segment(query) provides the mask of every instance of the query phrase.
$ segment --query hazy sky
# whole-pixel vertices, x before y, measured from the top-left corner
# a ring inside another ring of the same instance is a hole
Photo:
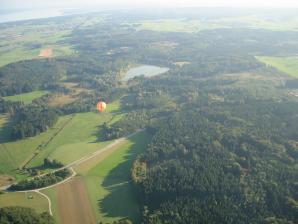
[[[135,7],[150,6],[152,7],[157,6],[161,6],[186,7],[193,6],[197,7],[202,6],[213,6],[236,7],[293,7],[298,8],[298,0],[0,0],[0,9],[7,8],[25,8],[58,7],[67,7],[90,6],[97,6],[114,7],[112,6],[121,7],[125,6],[129,7],[133,6]]]

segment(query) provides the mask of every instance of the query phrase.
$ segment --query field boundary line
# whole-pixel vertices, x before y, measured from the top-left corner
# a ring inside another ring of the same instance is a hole
[[[23,163],[20,167],[20,169],[22,169],[26,168],[26,166],[30,164],[33,160],[34,159],[38,156],[40,152],[50,144],[54,138],[55,137],[64,130],[65,127],[72,121],[75,116],[76,115],[71,115],[71,117],[55,132],[44,142],[40,144],[40,145],[36,147],[32,155],[25,161]],[[41,147],[39,146],[42,145]]]

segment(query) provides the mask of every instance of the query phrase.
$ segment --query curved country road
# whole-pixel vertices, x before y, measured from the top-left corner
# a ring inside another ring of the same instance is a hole
[[[50,199],[47,195],[43,193],[38,190],[33,191],[41,195],[47,199],[48,203],[49,214],[52,216],[53,216],[52,209],[50,208],[52,208],[51,204],[51,200]]]

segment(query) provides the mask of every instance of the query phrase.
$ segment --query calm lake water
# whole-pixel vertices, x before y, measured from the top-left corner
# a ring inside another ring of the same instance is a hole
[[[123,81],[126,81],[132,78],[143,75],[146,77],[150,77],[162,74],[170,70],[168,69],[170,68],[164,67],[155,66],[149,65],[143,65],[133,68],[131,68],[125,75],[123,79]]]
[[[65,14],[61,11],[63,10],[56,9],[52,9],[50,10],[36,10],[24,11],[12,12],[0,13],[0,23],[10,22],[17,21],[27,20],[44,18],[48,18],[53,17],[62,16]]]

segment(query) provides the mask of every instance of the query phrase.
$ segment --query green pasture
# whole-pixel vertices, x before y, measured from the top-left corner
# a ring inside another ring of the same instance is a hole
[[[140,220],[140,210],[135,190],[130,180],[130,171],[134,158],[146,148],[150,140],[150,136],[145,132],[141,132],[126,141],[126,142],[120,145],[119,148],[110,155],[87,172],[82,174],[84,177],[89,197],[95,212],[97,219],[104,222],[112,222],[124,218],[128,218],[132,220],[137,224]]]
[[[108,105],[107,112],[101,113],[97,111],[85,113],[80,113],[73,115],[62,116],[54,126],[45,132],[37,136],[16,141],[11,141],[9,137],[10,129],[11,126],[8,120],[5,116],[0,117],[0,170],[0,174],[7,174],[19,179],[25,177],[17,171],[17,168],[23,165],[37,152],[39,153],[29,162],[28,167],[37,167],[42,165],[44,158],[52,158],[67,164],[93,152],[110,143],[108,142],[103,142],[100,133],[100,126],[105,122],[111,123],[116,121],[121,118],[124,114],[119,111],[119,101],[116,101]]]
[[[263,56],[260,56],[256,57],[258,60],[266,64],[274,67],[281,71],[286,73],[293,77],[298,77],[298,58],[297,56],[287,57],[271,57]]]
[[[0,195],[0,207],[18,206],[31,208],[35,209],[38,213],[47,212],[48,212],[48,202],[46,198],[39,194],[34,192],[21,193],[17,192],[18,193],[5,193]]]
[[[49,158],[58,160],[65,164],[72,162],[99,149],[110,143],[109,141],[102,141],[100,133],[100,127],[104,122],[111,123],[115,121],[120,118],[124,114],[120,113],[112,113],[115,109],[115,111],[119,109],[119,101],[115,101],[114,103],[108,104],[108,108],[106,112],[100,113],[98,111],[85,113],[79,113],[74,115],[64,127],[52,140],[38,155],[29,165],[29,166],[33,167],[41,165],[43,162],[44,158]]]
[[[221,28],[242,28],[261,29],[265,29],[277,31],[298,31],[298,16],[294,17],[284,20],[278,20],[269,17],[267,18],[261,16],[253,15],[249,16],[237,16],[222,18],[215,18],[211,20],[187,19],[183,18],[171,19],[147,20],[141,20],[134,23],[135,25],[139,25],[136,27],[141,30],[149,30],[167,32],[198,32],[204,30],[216,29]]]
[[[32,91],[34,92],[25,93],[17,95],[4,97],[3,96],[4,100],[16,102],[17,101],[21,101],[26,104],[28,104],[32,102],[33,100],[38,98],[48,93],[48,91]]]
[[[221,26],[222,25],[205,23],[198,20],[175,19],[174,19],[164,19],[160,20],[144,20],[137,23],[141,26],[139,26],[138,29],[143,30],[149,30],[165,32],[197,32],[202,30],[213,29],[223,27]]]
[[[6,174],[14,176],[18,179],[23,177],[16,169],[22,165],[26,160],[30,159],[38,147],[46,143],[57,131],[60,128],[70,119],[70,116],[64,116],[59,118],[58,122],[51,128],[45,132],[37,136],[31,138],[27,138],[22,140],[14,141],[10,140],[10,131],[11,125],[7,118],[2,118],[2,124],[0,127],[0,135],[1,133],[0,142],[0,151],[1,149],[0,158],[0,174]]]
[[[137,154],[141,153],[147,146],[151,138],[149,134],[145,132],[141,132],[117,146],[116,150],[106,158],[87,171],[79,174],[83,176],[86,186],[90,201],[97,219],[104,222],[111,222],[125,217],[134,221],[134,223],[138,223],[140,218],[140,208],[135,190],[130,180],[130,171],[132,163]],[[54,218],[55,218],[59,224],[59,212],[57,200],[57,193],[56,188],[52,188],[41,191],[44,193],[51,199]]]

